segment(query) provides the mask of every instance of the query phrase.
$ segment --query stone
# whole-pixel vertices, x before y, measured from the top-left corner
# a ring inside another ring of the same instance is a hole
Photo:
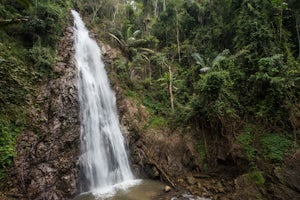
[[[251,177],[250,174],[243,174],[235,179],[234,182],[235,191],[234,194],[232,194],[233,199],[260,199],[260,198],[262,195],[260,191],[256,185],[254,181],[252,181],[250,177]]]
[[[171,191],[171,187],[167,185],[166,185],[164,189],[165,192],[167,192]]]

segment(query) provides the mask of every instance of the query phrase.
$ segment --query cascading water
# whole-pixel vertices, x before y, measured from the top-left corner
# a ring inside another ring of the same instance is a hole
[[[124,145],[124,140],[119,125],[114,94],[110,87],[103,62],[100,58],[101,52],[96,42],[89,37],[89,33],[79,15],[76,11],[71,11],[74,18],[75,52],[75,58],[78,71],[78,88],[81,118],[81,147],[82,153],[80,161],[83,173],[88,186],[84,192],[73,200],[102,200],[106,199],[115,200],[133,199],[146,200],[154,199],[156,195],[160,194],[164,185],[158,182],[141,180],[135,180],[130,169]],[[183,198],[189,200],[197,199],[202,200],[211,200],[206,198],[201,198],[193,195],[183,194]],[[126,191],[120,189],[130,188]],[[128,188],[135,185],[137,186]]]
[[[88,185],[88,191],[95,191],[98,193],[105,193],[107,188],[111,188],[115,185],[123,182],[127,182],[134,179],[133,175],[130,168],[124,145],[124,140],[119,125],[114,94],[110,87],[108,79],[103,62],[100,57],[101,53],[100,49],[95,41],[90,38],[88,31],[85,27],[84,23],[77,12],[73,10],[72,13],[74,20],[75,50],[75,58],[78,71],[78,84],[81,118],[81,148],[82,154],[80,159],[82,170]]]

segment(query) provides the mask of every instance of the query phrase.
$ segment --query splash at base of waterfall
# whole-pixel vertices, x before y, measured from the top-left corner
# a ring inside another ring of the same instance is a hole
[[[105,199],[111,197],[112,197],[120,190],[124,190],[124,191],[128,189],[141,183],[141,180],[137,179],[135,180],[130,180],[115,184],[115,185],[105,187],[97,189],[92,190],[91,193],[98,199]]]
[[[163,184],[159,182],[150,180],[134,180],[132,181],[126,181],[122,183],[117,184],[109,188],[106,189],[108,190],[93,191],[81,194],[73,200],[152,200],[162,192],[164,188]]]

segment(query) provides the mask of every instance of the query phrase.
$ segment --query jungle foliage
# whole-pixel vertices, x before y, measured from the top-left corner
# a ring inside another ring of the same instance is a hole
[[[13,145],[17,134],[26,124],[26,107],[34,96],[35,86],[53,76],[52,67],[56,61],[55,54],[56,44],[69,17],[68,10],[72,7],[80,11],[85,20],[95,33],[105,41],[119,48],[127,59],[116,58],[110,70],[119,79],[127,94],[137,99],[148,108],[153,116],[149,127],[154,127],[170,125],[174,127],[185,124],[203,128],[212,133],[224,136],[239,132],[236,140],[242,144],[250,159],[255,163],[255,156],[261,154],[263,158],[276,163],[282,161],[282,157],[290,146],[296,147],[299,140],[300,114],[300,3],[296,0],[138,0],[134,1],[114,0],[74,0],[70,1],[28,0],[11,1],[4,0],[0,2],[0,72],[1,76],[0,87],[0,114],[1,146],[9,145],[5,151],[1,147],[0,172],[8,165],[13,154],[10,150]],[[242,130],[250,124],[254,126],[250,131]],[[263,127],[258,135],[254,130],[258,127]],[[259,151],[256,147],[256,142],[263,148]],[[282,140],[279,146],[273,145]],[[274,151],[276,156],[267,152]]]
[[[252,120],[268,127],[279,128],[292,133],[298,134],[299,128],[299,86],[299,65],[300,53],[299,49],[300,39],[299,32],[300,6],[298,2],[294,0],[285,1],[281,0],[253,0],[200,1],[190,0],[186,1],[180,0],[124,1],[116,1],[112,6],[109,1],[99,0],[102,6],[96,14],[91,11],[96,9],[81,6],[86,16],[91,16],[90,20],[96,27],[100,26],[105,39],[119,46],[125,56],[129,58],[128,63],[117,59],[113,69],[129,88],[143,96],[147,93],[153,104],[160,104],[161,109],[156,110],[160,114],[177,120],[173,122],[188,122],[210,127],[219,131],[223,128],[230,130],[229,125]],[[169,102],[171,88],[174,98],[174,111],[178,116],[166,111],[172,107]],[[87,5],[87,1],[79,1],[78,5]],[[110,10],[110,13],[102,14],[101,9]],[[170,86],[170,77],[172,77],[172,88]]]
[[[27,111],[36,93],[36,89],[38,85],[48,80],[53,74],[52,69],[56,61],[56,44],[61,35],[62,31],[66,24],[71,3],[68,1],[55,1],[41,0],[37,1],[31,0],[20,0],[14,1],[2,0],[0,3],[0,73],[1,77],[0,84],[0,161],[0,180],[6,177],[5,169],[10,166],[14,153],[14,147],[18,133],[31,124],[26,124]]]
[[[206,0],[202,1],[192,0],[156,0],[116,1],[96,0],[92,2],[101,2],[101,7],[96,7],[83,0],[76,3],[95,29],[99,28],[102,38],[119,48],[128,60],[116,59],[111,69],[126,88],[126,94],[132,95],[148,108],[153,115],[168,119],[168,124],[174,127],[187,124],[207,130],[212,133],[224,136],[237,134],[236,141],[243,146],[252,166],[255,165],[256,156],[260,156],[268,162],[278,163],[282,162],[284,154],[296,146],[299,141],[300,115],[300,36],[299,32],[300,8],[299,0]],[[251,131],[243,131],[251,124]]]

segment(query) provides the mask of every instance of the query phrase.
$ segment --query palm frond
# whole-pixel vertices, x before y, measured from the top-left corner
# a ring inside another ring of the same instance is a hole
[[[122,48],[126,46],[126,44],[120,39],[115,35],[111,33],[108,33],[108,35],[115,39],[121,46]]]
[[[196,64],[201,66],[204,67],[205,67],[205,63],[204,60],[199,53],[193,53],[192,56],[196,62]]]
[[[212,67],[214,67],[219,66],[220,62],[225,59],[226,59],[229,54],[230,53],[228,49],[225,49],[225,50],[217,55],[212,62]]]
[[[142,32],[140,30],[138,30],[134,31],[135,32],[131,35],[135,38]]]

